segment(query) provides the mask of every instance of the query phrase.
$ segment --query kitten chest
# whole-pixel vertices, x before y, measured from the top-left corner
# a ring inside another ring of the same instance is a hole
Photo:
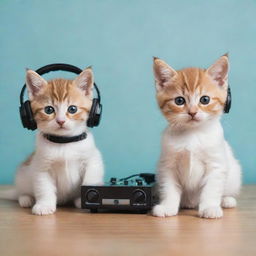
[[[187,190],[193,190],[199,187],[203,177],[205,173],[205,166],[201,158],[199,157],[200,153],[198,152],[193,152],[188,150],[184,150],[184,151],[177,153],[176,161],[176,165],[177,175],[182,186],[184,188]]]
[[[79,192],[80,186],[82,182],[82,178],[80,170],[80,162],[77,160],[63,160],[61,161],[57,161],[52,164],[51,173],[56,183],[57,194],[58,202],[61,203],[65,202],[69,200],[73,199],[79,195]]]

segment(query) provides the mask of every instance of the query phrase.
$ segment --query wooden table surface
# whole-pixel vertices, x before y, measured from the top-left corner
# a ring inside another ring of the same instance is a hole
[[[46,216],[36,216],[31,214],[31,209],[23,209],[18,206],[17,202],[4,200],[0,200],[0,256],[17,255],[36,256],[61,255],[87,255],[92,256],[97,255],[126,256],[124,255],[155,256],[190,255],[201,256],[199,255],[231,256],[240,255],[238,256],[256,255],[256,186],[245,186],[240,197],[237,209],[224,210],[224,218],[217,220],[210,220],[198,218],[195,210],[182,210],[178,216],[166,218],[157,218],[149,215],[120,213],[101,213],[93,214],[73,208],[58,208],[57,214]],[[2,185],[0,189],[5,189]]]

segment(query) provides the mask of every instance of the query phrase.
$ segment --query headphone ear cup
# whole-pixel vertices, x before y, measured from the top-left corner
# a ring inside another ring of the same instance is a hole
[[[37,127],[36,121],[34,120],[33,113],[31,108],[30,101],[28,100],[21,105],[19,111],[20,109],[20,117],[24,128],[26,128],[30,130],[35,130]]]
[[[90,109],[89,117],[87,121],[87,126],[92,128],[93,127],[98,126],[100,122],[102,111],[102,106],[99,101],[99,99],[95,98],[94,97],[92,104],[91,111]]]
[[[227,96],[224,108],[224,113],[229,113],[231,106],[232,98],[231,94],[231,90],[230,87],[228,87],[227,92]]]
[[[98,126],[100,123],[102,111],[102,105],[98,102],[97,104],[96,111],[94,117],[94,126]],[[96,100],[98,101],[98,99]]]

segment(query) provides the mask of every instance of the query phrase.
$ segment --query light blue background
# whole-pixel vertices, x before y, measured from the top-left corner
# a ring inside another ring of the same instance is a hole
[[[0,111],[1,124],[0,133],[0,184],[13,183],[16,166],[34,149],[34,133],[22,128],[18,113],[18,97],[23,84],[26,67],[36,69],[46,64],[57,62],[64,62],[76,65],[82,68],[92,65],[98,85],[101,91],[104,108],[104,113],[101,126],[93,129],[98,147],[102,151],[106,167],[107,177],[114,176],[120,177],[138,172],[154,171],[160,150],[160,134],[166,124],[156,105],[152,68],[152,56],[158,56],[177,69],[188,66],[207,67],[225,52],[229,52],[231,65],[230,80],[233,96],[233,104],[231,113],[225,116],[223,121],[226,137],[232,146],[243,167],[244,183],[256,183],[255,155],[256,151],[255,115],[256,109],[256,74],[255,70],[256,52],[256,1],[202,1],[196,0],[192,1],[112,0],[97,1],[71,0],[56,1],[50,0],[38,1],[1,0],[0,5]],[[64,75],[56,73],[50,76]]]

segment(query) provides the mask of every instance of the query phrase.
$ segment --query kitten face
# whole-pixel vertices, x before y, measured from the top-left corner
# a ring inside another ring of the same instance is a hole
[[[26,81],[32,110],[39,130],[48,134],[73,136],[83,132],[86,128],[86,124],[91,106],[92,102],[93,74],[91,68],[86,68],[75,80],[57,79],[47,81],[45,80],[35,72],[31,70],[27,70]]]
[[[156,95],[159,106],[163,114],[173,127],[182,128],[196,127],[201,125],[211,119],[217,118],[222,114],[227,95],[227,89],[228,83],[227,79],[228,69],[228,59],[227,55],[224,55],[215,63],[207,69],[193,68],[188,68],[176,71],[163,61],[157,58],[154,59],[154,69],[156,85]]]

